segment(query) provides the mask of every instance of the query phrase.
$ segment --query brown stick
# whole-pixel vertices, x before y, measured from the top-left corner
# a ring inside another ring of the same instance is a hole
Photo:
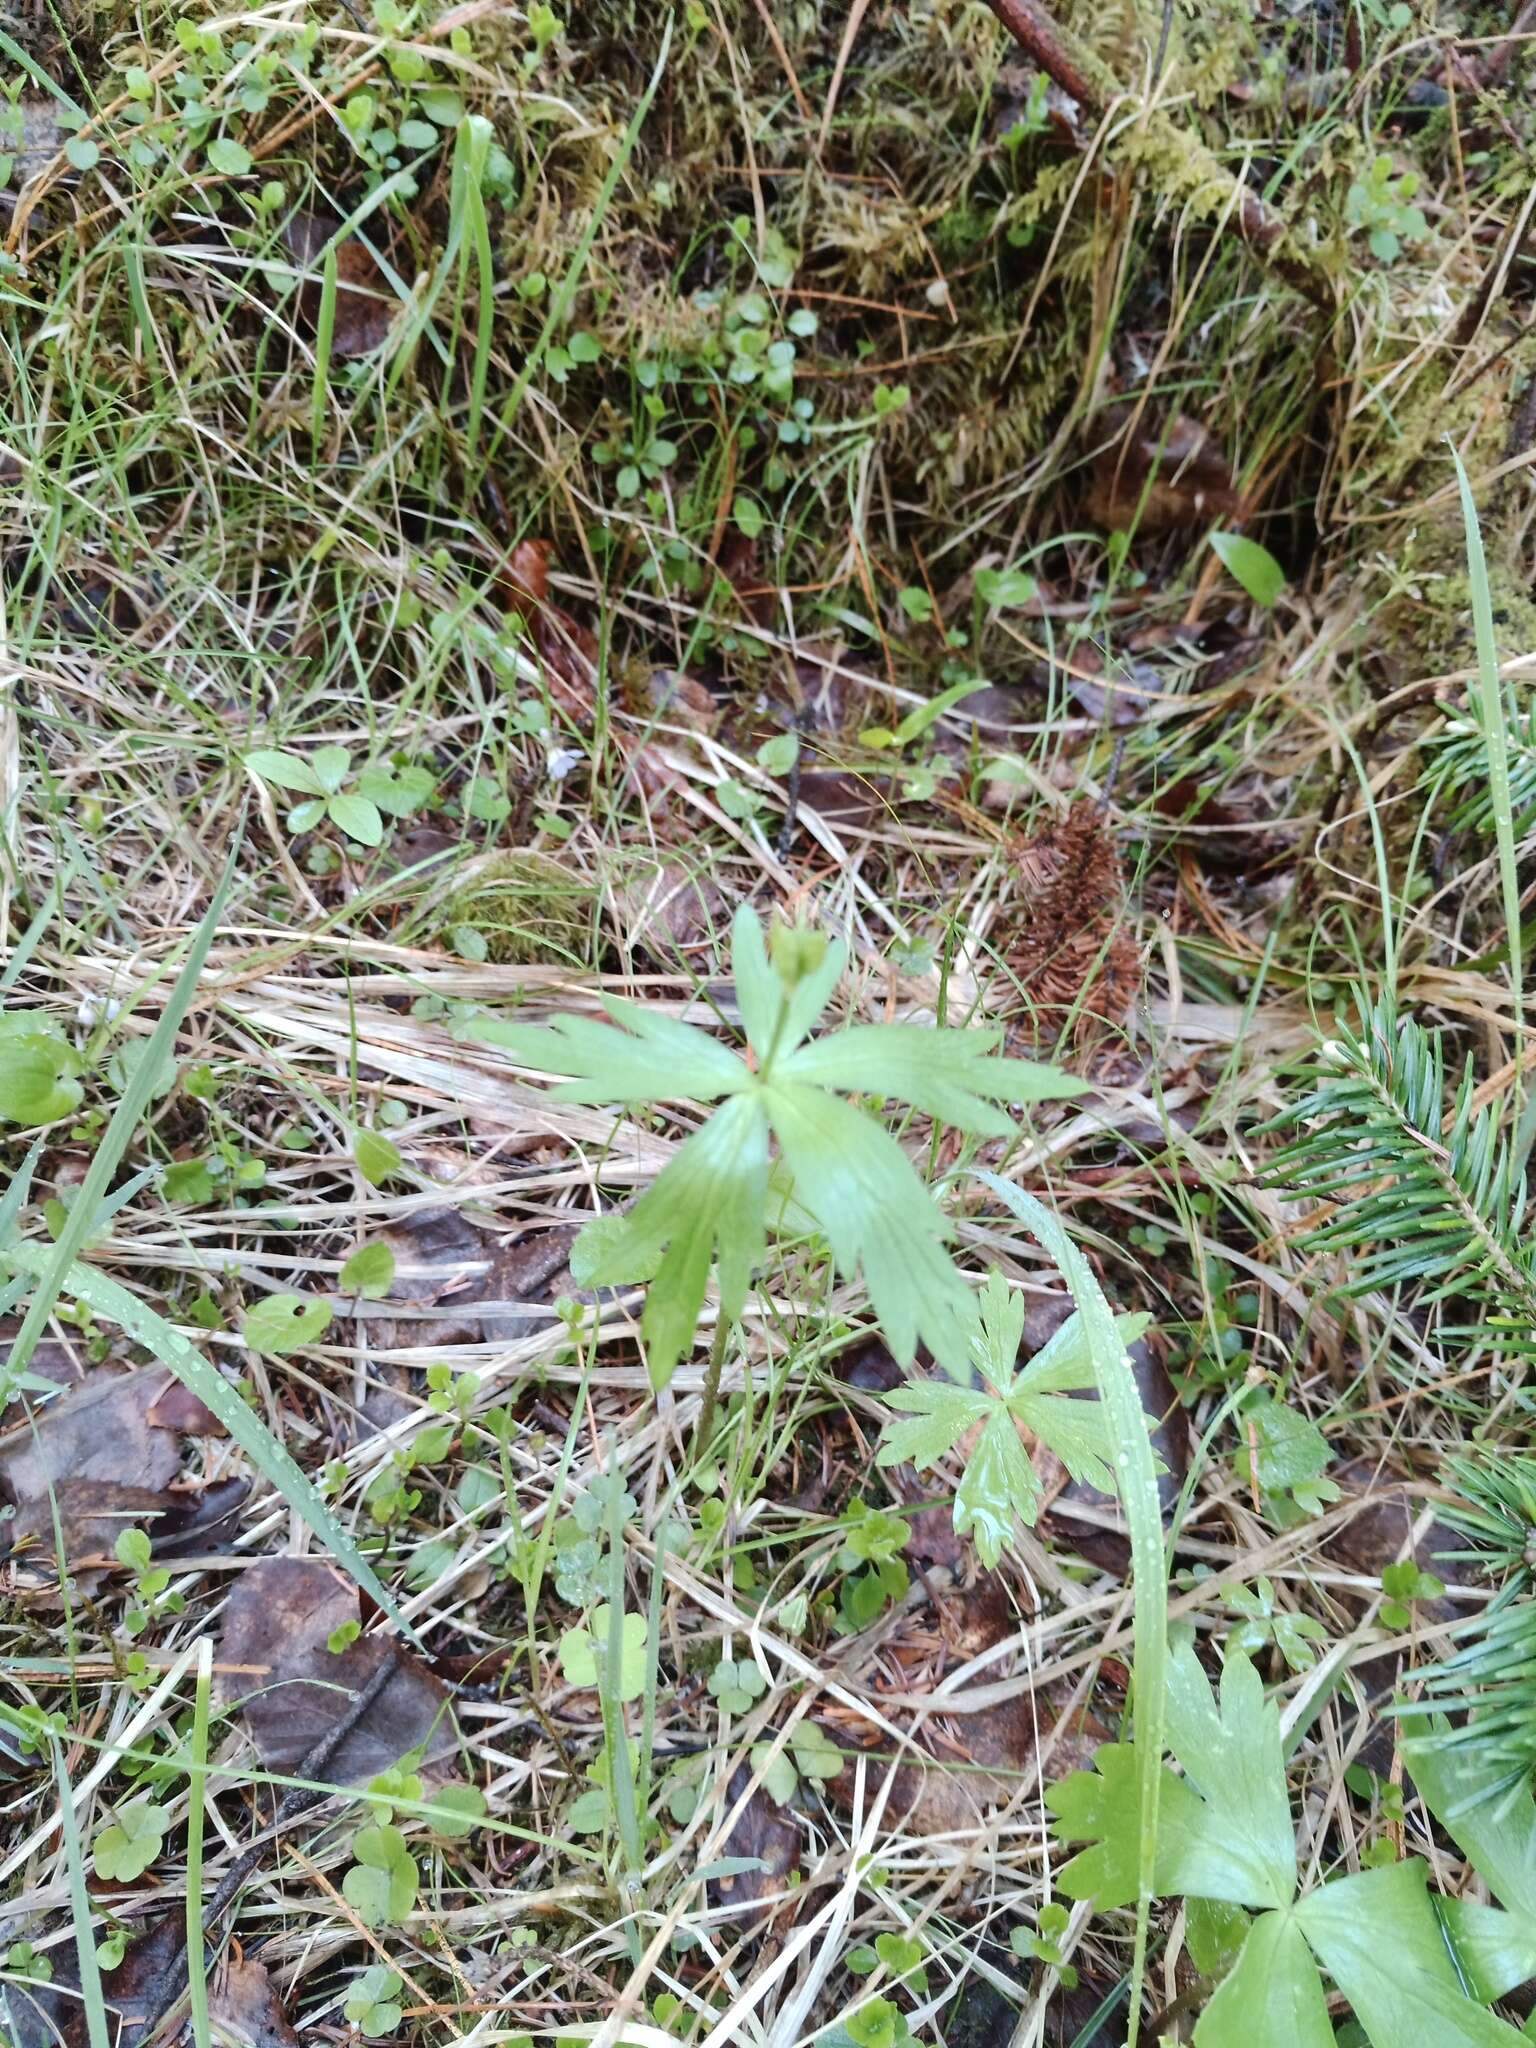
[[[1486,88],[1498,82],[1513,59],[1521,42],[1536,32],[1536,0],[1526,0],[1512,23],[1506,36],[1481,58],[1473,60],[1471,68],[1477,84]]]
[[[1035,62],[1053,81],[1082,105],[1102,110],[1103,94],[1094,89],[1063,42],[1061,31],[1037,0],[987,0],[993,12]]]
[[[1056,23],[1039,0],[986,0],[994,14],[1036,64],[1064,91],[1088,110],[1101,114],[1119,88],[1111,72]],[[1235,215],[1242,238],[1260,253],[1270,250],[1285,232],[1286,224],[1252,189],[1238,185]],[[1283,275],[1320,303],[1318,282],[1307,276],[1300,265],[1281,265]]]

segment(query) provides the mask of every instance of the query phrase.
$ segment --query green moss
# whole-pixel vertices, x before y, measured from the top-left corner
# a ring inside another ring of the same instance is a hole
[[[595,895],[592,881],[550,854],[531,849],[490,854],[462,869],[434,912],[435,937],[455,950],[464,950],[464,932],[474,932],[484,942],[487,959],[497,964],[548,964],[590,969],[596,965]]]

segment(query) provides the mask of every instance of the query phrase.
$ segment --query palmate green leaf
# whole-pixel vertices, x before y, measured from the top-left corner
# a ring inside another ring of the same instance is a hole
[[[814,1214],[829,1242],[837,1268],[846,1278],[861,1273],[891,1350],[900,1363],[910,1364],[921,1340],[946,1369],[958,1375],[967,1368],[969,1292],[945,1251],[950,1229],[903,1150],[883,1127],[852,1105],[807,1084],[775,1082],[764,1091],[773,1129],[800,1201]]]
[[[1346,1996],[1374,2048],[1513,2048],[1522,2036],[1466,1995],[1425,1889],[1426,1866],[1413,1859],[1339,1880],[1311,1892],[1295,1909],[1295,1920],[1313,1951]],[[1197,2048],[1206,2048],[1197,2028]]]
[[[694,1334],[706,1291],[711,1260],[719,1260],[720,1315],[729,1322],[740,1315],[764,1241],[768,1169],[768,1127],[762,1099],[757,1093],[735,1096],[686,1141],[646,1193],[622,1218],[598,1218],[602,1230],[595,1257],[591,1246],[579,1264],[588,1285],[623,1284],[651,1274],[642,1324],[652,1384],[666,1386]]]
[[[1085,1389],[1093,1384],[1093,1364],[1080,1316],[1076,1313],[1021,1372],[1014,1369],[1024,1323],[1024,1301],[995,1270],[967,1312],[970,1357],[987,1383],[986,1390],[956,1387],[930,1381],[891,1390],[886,1401],[913,1419],[886,1424],[877,1461],[882,1467],[909,1461],[921,1469],[937,1464],[979,1423],[982,1433],[967,1459],[954,1503],[954,1525],[959,1534],[973,1533],[982,1560],[995,1567],[1017,1523],[1034,1525],[1042,1490],[1015,1424],[1020,1422],[1059,1456],[1073,1477],[1113,1493],[1112,1449],[1099,1402],[1070,1399],[1057,1389]],[[1128,1343],[1146,1326],[1146,1317],[1117,1317],[1117,1334]]]
[[[1137,1758],[1138,1799],[1136,1917],[1129,1974],[1129,2008],[1138,2013],[1145,1979],[1164,1771],[1161,1766],[1167,1656],[1167,1559],[1156,1465],[1133,1365],[1119,1338],[1113,1314],[1093,1270],[1060,1221],[1041,1201],[998,1174],[973,1169],[974,1177],[1005,1205],[1047,1252],[1065,1280],[1082,1322],[1104,1418],[1115,1442],[1115,1469],[1130,1540],[1134,1602],[1133,1686],[1144,1756]]]
[[[1158,1894],[1181,1893],[1252,1908],[1288,1906],[1296,1889],[1295,1848],[1277,1714],[1249,1660],[1233,1653],[1223,1668],[1219,1707],[1190,1642],[1184,1641],[1169,1655],[1164,1700],[1168,1746],[1186,1771],[1182,1781],[1165,1775],[1160,1793],[1154,1881]],[[1133,1873],[1139,1828],[1139,1804],[1129,1796],[1111,1801],[1076,1773],[1047,1795],[1062,1839],[1077,1840],[1086,1821],[1104,1832],[1105,1849],[1076,1857],[1059,1875],[1058,1883],[1068,1897],[1092,1896],[1091,1883],[1104,1872]],[[1110,1790],[1133,1790],[1136,1780],[1115,1757]],[[1094,1759],[1100,1775],[1106,1775],[1103,1749]]]
[[[1226,1880],[1219,1889],[1206,1881],[1179,1883],[1177,1890],[1248,1906],[1281,1906],[1293,1899],[1296,1887],[1295,1845],[1276,1704],[1265,1696],[1260,1676],[1246,1657],[1229,1655],[1221,1673],[1219,1704],[1191,1643],[1187,1639],[1175,1647],[1168,1661],[1165,1728],[1168,1747],[1205,1801],[1220,1842]]]
[[[1029,1528],[1036,1520],[1041,1488],[1008,1409],[995,1405],[967,1462],[955,1497],[953,1520],[956,1532],[974,1535],[979,1555],[989,1568],[997,1567],[1007,1542],[1013,1537],[1016,1519]]]
[[[970,1429],[997,1409],[997,1401],[985,1392],[938,1381],[926,1381],[890,1390],[885,1397],[887,1404],[905,1411],[913,1419],[885,1424],[876,1463],[883,1468],[908,1462],[921,1470],[939,1463]]]
[[[503,1018],[477,1018],[467,1027],[469,1036],[508,1051],[520,1066],[571,1077],[550,1090],[557,1100],[619,1106],[691,1100],[709,1103],[750,1086],[752,1076],[739,1056],[696,1027],[611,997],[604,1002],[614,1023],[565,1016],[548,1026],[523,1025]]]
[[[1136,1901],[1139,1888],[1141,1773],[1137,1749],[1126,1744],[1103,1744],[1095,1751],[1093,1771],[1079,1771],[1047,1789],[1046,1806],[1056,1820],[1055,1834],[1064,1841],[1090,1843],[1057,1872],[1055,1882],[1065,1898],[1093,1901],[1104,1911]],[[1159,1774],[1159,1802],[1152,1884],[1157,1895],[1178,1893],[1181,1879],[1200,1868],[1201,1844],[1209,1825],[1208,1811],[1193,1788],[1164,1767]]]
[[[862,1278],[894,1356],[907,1365],[924,1342],[954,1378],[969,1376],[969,1290],[948,1254],[952,1229],[903,1149],[878,1121],[833,1090],[894,1095],[968,1130],[1007,1136],[1013,1128],[1000,1103],[1076,1092],[1078,1084],[1046,1068],[995,1057],[993,1034],[903,1026],[855,1027],[809,1046],[802,1043],[832,999],[847,953],[819,932],[776,926],[769,944],[754,913],[744,905],[733,921],[732,952],[737,1001],[755,1065],[693,1026],[614,999],[606,1003],[612,1023],[568,1016],[543,1027],[500,1018],[476,1020],[469,1035],[506,1049],[518,1063],[557,1076],[556,1099],[616,1105],[725,1101],[625,1217],[596,1219],[573,1249],[574,1268],[583,1286],[650,1281],[644,1324],[652,1382],[664,1386],[694,1335],[713,1260],[720,1261],[721,1317],[737,1318],[765,1244],[770,1203],[776,1229],[822,1234],[844,1279]]]
[[[801,1047],[778,1070],[782,1076],[822,1087],[897,1098],[942,1121],[975,1134],[1007,1138],[1012,1135],[1013,1121],[995,1104],[1001,1100],[1024,1103],[1079,1094],[1089,1085],[1048,1066],[994,1055],[1001,1034],[986,1030],[946,1030],[914,1025],[856,1025]]]
[[[1445,1897],[1438,1906],[1462,1976],[1475,1997],[1489,2004],[1536,1976],[1536,1925],[1523,1916],[1470,1900]]]
[[[1013,1391],[1026,1391],[1033,1396],[1050,1393],[1094,1390],[1097,1383],[1088,1329],[1081,1312],[1075,1310],[1013,1379]],[[1121,1346],[1127,1349],[1145,1333],[1153,1319],[1144,1313],[1120,1313],[1112,1316],[1114,1335]],[[1023,1301],[1019,1296],[1021,1335]]]
[[[1511,1788],[1503,1758],[1480,1750],[1475,1742],[1466,1746],[1445,1744],[1447,1725],[1442,1719],[1427,1726],[1421,1712],[1409,1724],[1419,1731],[1404,1742],[1404,1755],[1420,1795],[1508,1911],[1463,1900],[1445,1899],[1441,1907],[1462,1971],[1478,1996],[1489,2002],[1536,1975],[1536,1804],[1524,1781]]]
[[[1317,1966],[1293,1918],[1281,1912],[1267,1912],[1256,1922],[1244,1943],[1236,1965],[1224,1979],[1197,2024],[1196,2039],[1201,2048],[1334,2048],[1335,2036]]]
[[[1431,1725],[1421,1713],[1410,1723],[1414,1731],[1404,1745],[1405,1761],[1425,1802],[1505,1906],[1525,1917],[1536,1927],[1536,1802],[1523,1786],[1512,1796],[1501,1796],[1508,1778],[1500,1760],[1479,1752],[1477,1745],[1449,1746],[1443,1740],[1448,1724],[1438,1719]]]
[[[1156,1890],[1260,1909],[1234,1967],[1195,2028],[1196,2048],[1322,2048],[1332,2041],[1319,1963],[1345,1996],[1374,2048],[1512,2048],[1519,2035],[1470,1997],[1425,1889],[1426,1867],[1415,1860],[1342,1878],[1296,1899],[1295,1847],[1276,1708],[1247,1659],[1229,1651],[1217,1700],[1187,1640],[1170,1655],[1165,1706],[1168,1745],[1185,1770],[1182,1779],[1161,1771],[1152,1879]],[[1096,1753],[1094,1773],[1075,1773],[1047,1794],[1060,1837],[1092,1842],[1057,1875],[1058,1888],[1068,1897],[1122,1905],[1137,1895],[1141,1777],[1134,1749],[1109,1744]],[[1470,1950],[1492,1970],[1508,1969],[1514,1953],[1506,1934],[1473,1917]]]

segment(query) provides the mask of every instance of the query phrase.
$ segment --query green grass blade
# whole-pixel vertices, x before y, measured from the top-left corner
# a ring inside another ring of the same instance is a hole
[[[174,1045],[176,1035],[191,1003],[235,874],[242,838],[237,834],[232,852],[142,1057],[138,1060],[85,1175],[51,1254],[37,1273],[39,1283],[0,1378],[0,1409],[8,1402],[16,1380],[25,1369],[51,1315],[63,1281],[90,1234],[113,1177],[152,1094],[159,1071]]]
[[[315,335],[315,368],[312,398],[311,435],[316,445],[324,441],[329,401],[329,378],[338,296],[338,262],[336,245],[333,237],[323,252],[321,292]]]
[[[1037,1200],[995,1174],[976,1170],[973,1175],[1001,1199],[1050,1255],[1066,1281],[1088,1337],[1098,1393],[1116,1443],[1116,1476],[1130,1535],[1134,1600],[1134,1698],[1136,1749],[1141,1761],[1140,1798],[1139,1890],[1127,2030],[1129,2048],[1137,2039],[1150,1917],[1161,1761],[1163,1755],[1168,1654],[1166,1556],[1154,1455],[1139,1392],[1109,1306],[1088,1263],[1055,1216]]]
[[[59,1826],[65,1854],[82,2000],[85,2012],[90,2048],[111,2048],[111,2039],[100,1975],[81,1840],[61,1744],[54,1736],[51,1745],[59,1804]]]
[[[1478,667],[1478,720],[1487,754],[1490,799],[1494,821],[1515,1014],[1516,1054],[1514,1098],[1518,1108],[1522,1090],[1520,1056],[1523,1031],[1523,943],[1505,704],[1494,625],[1491,594],[1479,520],[1469,479],[1458,453],[1453,449],[1464,523]],[[1528,1150],[1530,1141],[1522,1125],[1521,1138]]]
[[[212,2048],[207,1983],[207,1961],[203,1925],[203,1855],[213,1644],[207,1635],[198,1644],[189,1780],[189,1802],[186,1859],[185,1911],[190,2019],[194,2048]]]
[[[0,1249],[15,1234],[20,1215],[25,1206],[35,1170],[47,1143],[44,1137],[35,1141],[16,1170],[0,1203]]]

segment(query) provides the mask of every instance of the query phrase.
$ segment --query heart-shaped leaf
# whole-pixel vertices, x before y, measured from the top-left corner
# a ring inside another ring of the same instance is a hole
[[[243,1336],[250,1350],[274,1356],[284,1356],[318,1339],[328,1327],[332,1312],[328,1303],[290,1293],[280,1293],[265,1298],[250,1311],[243,1324]]]

